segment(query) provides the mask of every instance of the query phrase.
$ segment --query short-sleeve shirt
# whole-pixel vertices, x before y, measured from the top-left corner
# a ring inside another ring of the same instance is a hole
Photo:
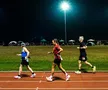
[[[22,47],[21,57],[24,57],[24,59],[27,55],[27,51],[26,53]]]
[[[53,51],[55,59],[60,59],[60,53],[57,52],[60,50],[60,45],[58,44],[56,44],[53,49]]]
[[[86,52],[86,50],[84,49],[80,49],[80,55],[83,56],[87,55]],[[81,42],[80,45],[80,47],[86,46],[84,42]]]

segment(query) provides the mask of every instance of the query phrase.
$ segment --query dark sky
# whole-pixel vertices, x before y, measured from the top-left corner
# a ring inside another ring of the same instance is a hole
[[[48,40],[50,40],[53,38],[64,39],[64,15],[62,10],[60,10],[59,5],[62,0],[0,0],[0,30],[1,32],[0,37],[0,41],[4,40],[17,40],[30,41],[34,38],[39,39],[42,37]],[[67,33],[68,39],[77,39],[79,35],[84,35],[86,39],[90,38],[99,39],[107,39],[108,41],[108,0],[67,0],[69,1],[71,5],[71,9],[68,11],[67,12]]]

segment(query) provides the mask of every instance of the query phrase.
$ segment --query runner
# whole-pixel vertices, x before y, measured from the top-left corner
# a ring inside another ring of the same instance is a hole
[[[81,69],[82,63],[83,62],[88,65],[93,69],[93,73],[97,72],[96,71],[96,66],[93,66],[92,64],[87,61],[87,57],[86,50],[87,47],[84,42],[83,43],[84,37],[82,36],[79,37],[80,47],[78,47],[76,48],[80,50],[80,54],[78,62],[79,66],[79,70],[77,71],[75,71],[75,73],[80,74],[81,73]]]
[[[21,43],[22,50],[21,54],[16,54],[19,56],[21,56],[21,60],[22,58],[21,63],[19,68],[19,72],[18,76],[14,76],[14,78],[20,79],[21,77],[22,67],[25,66],[26,66],[28,70],[32,73],[31,77],[34,78],[36,75],[33,71],[29,65],[29,58],[28,60],[29,56],[29,52],[25,46],[25,43]]]
[[[52,66],[52,69],[51,76],[45,78],[49,81],[53,81],[54,70],[57,65],[59,69],[64,73],[66,77],[66,81],[68,81],[70,77],[70,74],[69,76],[63,68],[61,62],[61,60],[63,60],[60,54],[63,50],[58,43],[58,40],[57,39],[53,39],[52,42],[54,46],[53,51],[51,52],[47,52],[50,53],[48,54],[53,53],[55,58],[54,59]]]

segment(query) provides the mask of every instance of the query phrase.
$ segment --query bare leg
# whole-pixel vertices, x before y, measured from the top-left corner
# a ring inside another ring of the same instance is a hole
[[[58,67],[66,76],[67,74],[63,67],[62,66],[61,62],[59,66],[58,64]]]
[[[79,67],[78,69],[81,70],[81,68],[82,64],[80,60],[78,61]]]
[[[70,75],[68,75],[62,66],[61,62],[59,66],[58,64],[59,69],[64,73],[66,77],[66,81],[68,81],[70,77]]]
[[[45,78],[49,81],[53,81],[54,69],[55,71],[56,64],[54,62],[52,65],[51,75],[48,77]]]
[[[22,72],[22,65],[20,64],[19,70],[19,74],[18,75],[20,76]]]
[[[33,71],[31,67],[28,65],[27,64],[27,68],[32,74],[30,77],[34,78],[36,75]]]
[[[80,70],[74,72],[77,74],[81,74],[81,73],[82,61],[78,60],[78,69]]]
[[[22,64],[20,64],[19,69],[19,71],[18,76],[14,76],[14,78],[19,79],[22,77],[20,76],[22,72]]]
[[[93,68],[92,64],[86,61],[84,63],[88,65]]]
[[[27,68],[32,74],[34,73],[31,67],[28,65]]]
[[[54,62],[52,65],[52,67],[51,74],[53,78],[54,72],[56,65]]]
[[[96,71],[96,66],[94,66],[90,63],[86,61],[85,60],[85,64],[89,65],[93,70],[93,73],[97,72]]]

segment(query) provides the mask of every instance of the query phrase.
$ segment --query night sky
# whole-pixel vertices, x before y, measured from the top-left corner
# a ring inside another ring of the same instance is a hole
[[[64,14],[62,10],[60,9],[59,5],[62,0],[0,0],[0,34],[0,41],[9,41],[14,40],[19,41],[17,40],[28,41],[32,41],[35,37],[35,39],[40,40],[41,38],[45,38],[46,40],[50,40],[54,38],[63,39],[64,39]],[[69,1],[71,5],[71,9],[68,11],[67,12],[67,32],[68,40],[71,39],[78,39],[78,36],[81,35],[85,36],[86,39],[93,38],[93,39],[102,40],[108,40],[108,0],[67,0]]]

